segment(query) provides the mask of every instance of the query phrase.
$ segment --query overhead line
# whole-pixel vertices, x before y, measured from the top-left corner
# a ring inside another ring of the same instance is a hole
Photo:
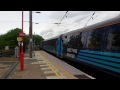
[[[85,27],[92,17],[95,13],[95,10],[92,15],[85,25],[84,27]]]
[[[67,10],[65,14],[58,24],[58,27],[59,25],[64,18],[68,12]]]

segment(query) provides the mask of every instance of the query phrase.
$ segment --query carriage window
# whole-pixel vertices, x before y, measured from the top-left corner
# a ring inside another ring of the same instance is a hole
[[[75,48],[84,48],[85,44],[85,42],[86,32],[82,33],[84,32],[79,32],[76,34],[74,34],[70,36],[70,39],[68,43],[70,47]]]
[[[73,47],[71,48],[75,47],[75,35],[71,35],[70,38],[69,42],[68,43],[69,47]]]
[[[83,41],[84,37],[84,36],[82,32],[81,31],[79,35],[78,36],[78,40],[77,38],[78,42],[77,40],[77,45],[79,48],[83,48],[83,43],[84,39]]]
[[[120,40],[120,32],[119,28],[120,30],[120,25],[113,25],[112,27],[111,25],[109,29],[112,30],[108,33],[107,40],[106,44],[107,43],[106,45],[106,49],[109,50],[117,50],[118,51],[119,50],[120,52],[120,42],[119,44]]]
[[[87,38],[87,43],[86,48],[91,49],[100,49],[101,42],[102,38],[102,34],[103,30],[101,29],[95,29],[97,30],[93,30],[88,33],[89,34]]]

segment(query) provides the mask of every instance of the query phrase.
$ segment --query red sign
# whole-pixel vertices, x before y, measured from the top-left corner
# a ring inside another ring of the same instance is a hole
[[[22,32],[21,33],[20,31],[19,36],[24,37],[26,36],[26,34]]]

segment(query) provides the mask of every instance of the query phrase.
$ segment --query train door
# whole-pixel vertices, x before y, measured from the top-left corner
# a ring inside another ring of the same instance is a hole
[[[58,36],[57,43],[57,55],[58,57],[62,57],[62,36],[60,36],[59,38]]]

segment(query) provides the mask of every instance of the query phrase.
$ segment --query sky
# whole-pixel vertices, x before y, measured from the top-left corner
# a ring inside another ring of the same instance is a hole
[[[35,11],[32,11],[32,22],[33,22],[32,26],[33,34],[37,34],[43,37],[44,39],[48,39],[64,33],[65,33],[87,26],[109,19],[117,16],[120,15],[120,11],[37,11],[38,12],[42,12],[40,13],[36,13],[36,11]],[[22,28],[22,11],[0,11],[0,34],[4,34],[8,32],[9,30],[17,28]],[[29,11],[24,11],[24,27],[23,31],[27,34],[29,34]],[[38,23],[40,24],[35,24]],[[94,12],[94,16],[93,14]]]

